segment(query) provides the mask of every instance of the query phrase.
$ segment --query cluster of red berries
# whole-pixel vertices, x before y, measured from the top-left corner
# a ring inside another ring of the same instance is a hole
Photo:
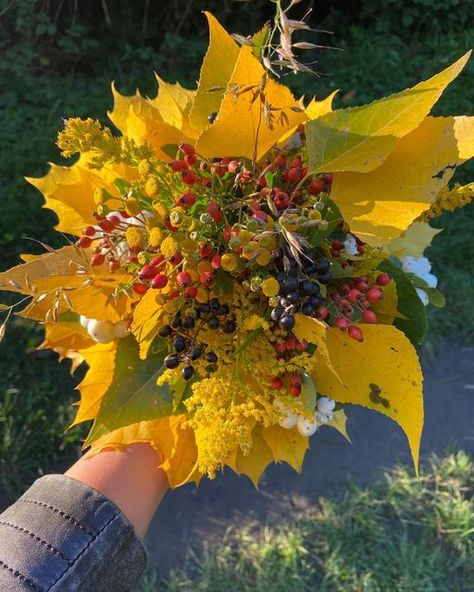
[[[274,390],[280,390],[284,388],[289,392],[291,396],[295,397],[299,397],[301,393],[302,385],[302,376],[297,372],[290,373],[286,372],[281,375],[274,377],[271,382],[271,388]]]
[[[370,307],[380,301],[385,296],[381,287],[386,286],[391,280],[391,276],[386,273],[381,273],[376,276],[375,284],[370,284],[366,275],[354,278],[349,282],[343,284],[329,295],[327,306],[321,307],[318,311],[318,315],[323,321],[329,317],[334,321],[335,326],[344,331],[348,332],[349,336],[358,341],[363,341],[363,333],[359,326],[352,324],[354,320],[359,319],[363,322],[369,324],[373,324],[377,323],[377,315]]]

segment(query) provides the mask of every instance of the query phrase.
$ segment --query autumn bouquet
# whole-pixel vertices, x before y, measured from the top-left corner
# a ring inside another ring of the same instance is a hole
[[[427,115],[447,85],[460,73],[469,56],[465,56],[439,74],[410,89],[360,107],[332,110],[333,95],[321,100],[299,101],[281,81],[283,69],[306,70],[296,53],[313,45],[294,41],[292,35],[309,27],[302,21],[290,20],[277,2],[276,20],[251,37],[230,36],[209,13],[210,41],[196,91],[159,80],[157,98],[123,97],[113,88],[115,104],[109,116],[120,135],[92,119],[68,119],[57,141],[63,157],[79,155],[72,167],[54,166],[44,178],[28,180],[44,194],[47,207],[57,212],[58,228],[69,244],[41,255],[24,255],[22,264],[0,275],[0,288],[24,294],[24,300],[2,310],[8,316],[22,302],[21,316],[42,322],[45,329],[44,347],[72,360],[72,371],[84,363],[89,368],[79,387],[81,395],[75,422],[95,421],[85,444],[98,451],[106,447],[119,449],[133,442],[150,442],[159,452],[172,487],[210,475],[227,465],[257,482],[267,463],[285,461],[299,471],[311,436],[325,425],[345,433],[345,405],[358,404],[379,411],[396,421],[405,432],[416,465],[423,422],[422,377],[415,349],[426,333],[426,304],[444,304],[424,251],[437,231],[429,226],[430,218],[471,201],[474,185],[447,187],[457,167],[474,155],[474,119],[470,117],[432,117]]]

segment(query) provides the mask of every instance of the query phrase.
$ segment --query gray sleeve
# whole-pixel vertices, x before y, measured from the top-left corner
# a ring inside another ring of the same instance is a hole
[[[146,551],[130,523],[117,507],[99,492],[72,478],[62,475],[48,475],[37,480],[27,492],[0,516],[0,592],[116,592],[130,592],[138,581],[146,565]]]

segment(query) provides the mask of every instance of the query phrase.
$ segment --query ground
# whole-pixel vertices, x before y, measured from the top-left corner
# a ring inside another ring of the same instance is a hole
[[[204,480],[198,488],[191,484],[168,494],[151,527],[147,541],[151,562],[162,576],[170,569],[182,568],[189,557],[189,547],[199,553],[204,543],[211,545],[220,542],[228,529],[236,530],[253,523],[278,525],[316,505],[320,497],[335,498],[344,496],[348,490],[350,482],[365,485],[377,480],[397,463],[410,464],[410,459],[404,435],[391,420],[362,408],[355,407],[348,410],[348,430],[352,440],[351,445],[334,430],[323,428],[312,440],[301,476],[285,465],[275,465],[269,468],[262,479],[259,491],[255,490],[249,480],[227,471],[214,481]],[[440,454],[461,449],[474,456],[474,347],[453,347],[441,348],[433,358],[425,354],[423,364],[425,375],[425,425],[421,450],[421,467],[432,453]]]

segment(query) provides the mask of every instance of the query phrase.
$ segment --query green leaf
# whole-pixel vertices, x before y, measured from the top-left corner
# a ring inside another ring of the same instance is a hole
[[[269,35],[270,31],[270,27],[267,23],[258,31],[252,36],[253,50],[254,55],[259,59],[261,58],[262,52],[268,40]]]
[[[305,131],[309,160],[309,171],[314,172],[335,172],[340,171],[369,172],[380,166],[391,152],[399,140],[417,128],[428,114],[446,87],[460,73],[470,56],[470,52],[438,74],[414,87],[362,106],[334,111],[308,122]]]
[[[117,188],[121,195],[123,195],[127,193],[130,185],[128,181],[125,180],[120,178],[117,178],[114,180],[114,184]]]
[[[416,290],[407,274],[401,268],[394,264],[391,260],[387,259],[379,265],[379,269],[384,272],[389,273],[395,282],[396,286],[398,303],[397,310],[407,318],[396,318],[393,325],[405,333],[406,336],[416,345],[421,344],[426,335],[428,327],[427,320],[426,309],[418,296]]]
[[[434,288],[423,288],[428,295],[430,304],[434,306],[439,308],[443,308],[446,304],[446,300],[444,295],[438,290]]]
[[[329,199],[322,213],[322,219],[326,221],[329,225],[324,229],[322,229],[315,227],[308,233],[308,241],[311,246],[315,247],[319,245],[335,231],[342,219],[341,213],[335,203]]]
[[[161,147],[161,151],[163,152],[173,160],[177,158],[177,155],[179,151],[179,147],[178,144],[166,144]]]
[[[0,312],[2,312],[9,309],[10,307],[10,306],[0,303]]]
[[[303,372],[302,379],[302,388],[301,392],[300,399],[306,409],[311,412],[314,412],[316,405],[317,394],[315,386],[312,378],[307,374]]]
[[[152,355],[143,361],[139,357],[139,347],[134,337],[130,336],[119,340],[114,361],[115,368],[112,382],[102,400],[99,412],[86,442],[86,446],[103,436],[118,428],[142,421],[154,419],[158,417],[174,414],[172,393],[167,385],[157,385],[156,382],[163,369],[163,356],[162,352]]]
[[[231,276],[226,272],[220,268],[215,275],[215,279],[214,290],[217,297],[221,295],[228,295],[232,293],[233,289],[233,284]]]

